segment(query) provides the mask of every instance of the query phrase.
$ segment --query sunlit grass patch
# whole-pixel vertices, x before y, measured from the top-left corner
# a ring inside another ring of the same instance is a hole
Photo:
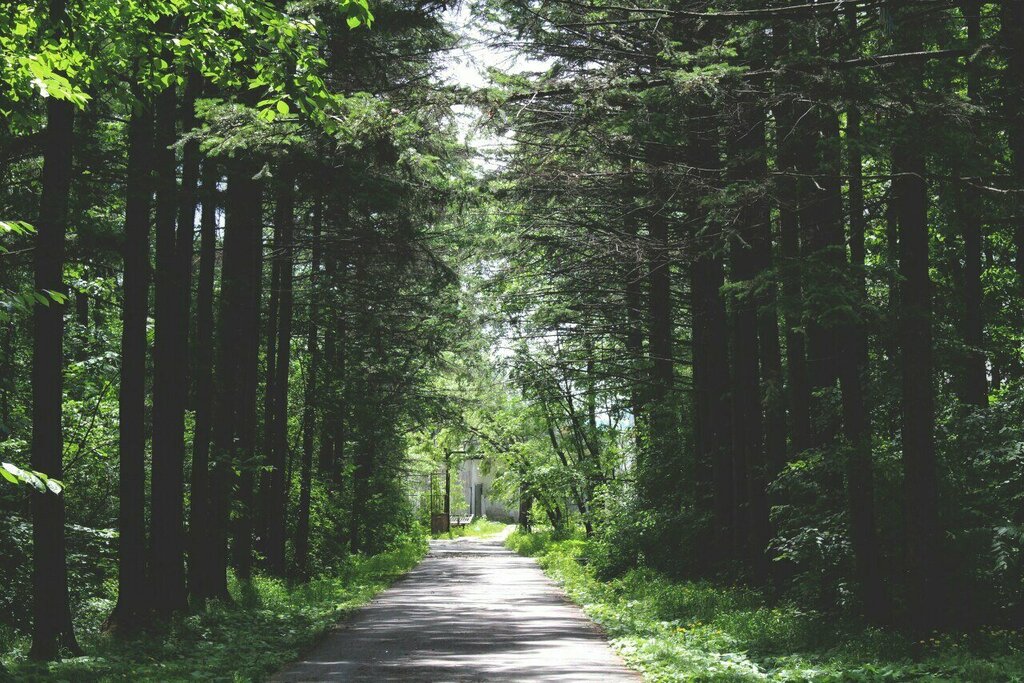
[[[434,538],[457,538],[470,536],[471,537],[483,537],[495,535],[503,531],[508,525],[504,523],[489,520],[485,517],[477,517],[470,524],[459,527],[454,527],[448,532],[444,532],[434,535]]]

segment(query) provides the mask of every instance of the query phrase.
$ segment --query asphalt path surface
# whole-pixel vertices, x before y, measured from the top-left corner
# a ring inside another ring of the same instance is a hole
[[[425,560],[371,603],[340,624],[302,660],[275,675],[271,681],[514,681],[547,682],[562,681],[639,682],[639,675],[627,669],[610,648],[602,633],[531,560],[503,548],[503,536],[433,541]]]

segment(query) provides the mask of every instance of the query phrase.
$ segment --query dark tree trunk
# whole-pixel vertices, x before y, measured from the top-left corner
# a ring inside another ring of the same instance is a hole
[[[369,411],[365,401],[357,401],[352,406],[353,420],[357,436],[353,456],[352,483],[352,504],[349,521],[349,541],[352,552],[362,552],[365,548],[362,519],[366,512],[366,504],[369,494],[369,481],[373,464],[369,443],[373,437],[373,416]],[[366,284],[366,254],[357,250],[354,265],[354,290],[365,291]],[[361,303],[357,314],[354,327],[358,330],[366,330],[373,334],[368,320],[369,316],[365,303]],[[369,378],[355,374],[353,390],[355,395],[367,392]],[[354,348],[353,366],[361,368],[366,354],[358,343]]]
[[[759,472],[754,470],[751,477],[752,524],[754,550],[760,549],[767,556],[772,530],[769,523],[768,486],[785,467],[787,445],[784,379],[780,347],[776,289],[773,282],[761,285],[757,301],[758,346],[761,382],[761,400],[764,415],[763,454]],[[758,222],[752,246],[757,272],[762,273],[772,266],[773,240],[769,207],[766,200],[757,203],[751,210],[752,218]],[[756,171],[761,180],[768,176],[762,158]]]
[[[338,398],[337,415],[334,425],[335,433],[334,439],[335,449],[335,469],[332,475],[339,488],[343,482],[343,472],[346,466],[349,413],[349,409],[346,374],[347,370],[347,351],[348,335],[346,314],[343,310],[338,318],[338,332],[337,361],[335,367],[335,373],[340,386],[337,394]]]
[[[184,418],[186,398],[185,336],[182,331],[187,322],[187,291],[184,286],[177,235],[177,162],[173,146],[176,140],[177,99],[175,89],[171,86],[157,97],[153,158],[156,174],[155,236],[156,246],[153,371],[153,423],[151,499],[150,578],[155,612],[164,617],[187,606],[184,564],[185,540],[183,526],[184,485]]]
[[[643,449],[643,436],[641,424],[643,417],[643,387],[645,383],[645,361],[643,353],[644,326],[643,321],[643,282],[645,278],[645,261],[639,239],[637,221],[634,215],[636,209],[632,202],[626,207],[625,230],[627,241],[628,256],[625,262],[624,289],[627,328],[624,339],[624,343],[628,356],[630,409],[633,421],[633,439],[635,455],[638,465]],[[628,199],[634,199],[631,192]]]
[[[275,461],[274,448],[275,431],[276,369],[279,316],[279,296],[281,285],[281,272],[278,250],[282,248],[280,208],[279,200],[275,206],[275,213],[272,243],[270,247],[271,274],[265,326],[266,331],[262,450],[267,466],[260,474],[258,485],[259,494],[255,512],[254,526],[261,539],[257,547],[265,559],[265,566],[272,574],[280,576],[283,569],[283,559],[278,567],[274,567],[276,558],[271,558],[270,540],[272,516],[278,512],[271,499],[271,481]]]
[[[840,330],[843,347],[839,365],[844,431],[850,449],[846,464],[847,506],[856,573],[865,615],[871,622],[885,621],[890,613],[880,568],[879,545],[875,523],[873,465],[871,442],[870,414],[865,404],[865,388],[867,384],[869,355],[868,338],[862,310],[856,310],[856,317]],[[850,105],[847,111],[846,131],[849,187],[849,251],[855,300],[860,308],[868,304],[865,269],[866,255],[865,238],[866,226],[860,127],[861,115],[858,107]],[[851,35],[856,33],[856,9],[849,9],[847,13]]]
[[[199,198],[200,169],[202,158],[198,140],[190,140],[183,145],[181,187],[178,196],[178,207],[176,243],[179,274],[182,291],[180,302],[182,313],[181,343],[179,353],[184,356],[179,362],[184,374],[185,386],[194,391],[195,386],[191,379],[196,355],[192,351],[192,310],[193,263],[195,255],[196,229],[196,215]],[[201,93],[201,78],[193,72],[188,78],[181,98],[179,114],[182,135],[193,132],[197,124],[194,104]],[[185,390],[186,408],[195,408],[196,396]]]
[[[726,312],[720,291],[724,283],[724,267],[720,254],[721,233],[718,226],[700,225],[695,230],[692,241],[695,252],[691,273],[691,283],[693,408],[698,466],[698,481],[707,481],[713,520],[708,542],[712,550],[710,561],[717,564],[733,559],[731,539],[734,533],[734,502],[732,486],[732,463],[730,441],[730,425],[728,339]],[[716,127],[710,130],[698,129],[691,132],[692,146],[690,154],[694,168],[707,169],[701,179],[708,192],[720,187],[722,181],[715,173],[721,164]],[[694,121],[707,121],[711,115],[705,107],[694,116]],[[704,470],[710,470],[710,476],[701,474]]]
[[[843,249],[840,134],[837,113],[826,107],[820,107],[807,116],[815,125],[812,135],[813,144],[807,140],[801,144],[803,148],[818,149],[818,154],[811,163],[810,169],[813,176],[805,185],[804,201],[811,203],[808,209],[813,217],[803,227],[810,255],[816,255],[819,259],[817,272],[826,277],[843,263]],[[812,389],[833,387],[837,380],[837,364],[839,345],[834,321],[828,318],[831,300],[825,299],[825,310],[812,306],[812,317],[808,324],[808,352],[809,374]],[[812,438],[819,444],[827,442],[834,434],[834,430],[827,422],[828,416],[822,415],[821,423]],[[820,282],[820,286],[826,286],[828,282]]]
[[[524,482],[520,484],[519,499],[519,504],[518,525],[524,532],[529,533],[532,531],[530,514],[533,504],[533,499],[528,485]]]
[[[647,412],[650,447],[639,474],[641,491],[640,495],[648,499],[667,488],[662,476],[671,468],[676,440],[674,393],[673,331],[670,246],[667,199],[669,195],[666,172],[667,160],[666,150],[660,145],[648,142],[647,155],[654,204],[648,211],[648,348],[650,356],[650,390],[647,403]]]
[[[823,447],[835,434],[837,426],[833,415],[828,413],[830,401],[814,399],[813,391],[835,387],[838,340],[832,313],[835,304],[828,295],[832,269],[842,261],[842,223],[841,168],[838,117],[825,102],[827,97],[819,92],[820,85],[800,73],[799,69],[785,70],[779,77],[777,88],[788,89],[779,108],[780,164],[797,175],[783,179],[783,202],[794,207],[799,236],[793,234],[793,217],[786,210],[781,217],[784,258],[788,268],[796,268],[799,274],[790,274],[789,290],[799,289],[799,297],[785,302],[789,313],[787,339],[793,339],[798,314],[807,341],[799,340],[790,355],[806,352],[806,361],[796,358],[790,373],[793,381],[791,401],[794,411],[794,445],[797,452],[807,446]],[[775,26],[781,30],[775,38],[777,53],[783,56],[820,52],[823,28],[811,22],[783,25],[781,19]]]
[[[339,419],[336,412],[339,405],[338,383],[335,364],[338,358],[337,325],[335,317],[334,301],[328,302],[329,322],[323,325],[324,330],[323,365],[326,371],[320,392],[322,405],[319,428],[319,442],[317,466],[319,474],[327,481],[333,483],[335,479],[336,459],[336,449],[335,438],[337,431],[335,427]],[[324,292],[332,291],[336,278],[337,262],[333,253],[325,248],[324,261]]]
[[[89,300],[88,293],[79,289],[74,290],[75,312],[75,322],[79,329],[79,339],[75,357],[76,361],[82,361],[88,357],[88,348],[90,337],[89,322]]]
[[[941,531],[938,509],[938,469],[934,439],[935,414],[932,369],[932,295],[929,271],[928,192],[923,144],[917,133],[923,124],[919,117],[909,113],[894,121],[893,180],[895,211],[899,240],[900,308],[898,335],[902,357],[902,435],[906,524],[907,608],[909,621],[923,631],[941,624],[946,602],[945,573],[940,549]],[[903,14],[899,29],[901,39],[898,47],[910,52],[919,50],[918,25],[909,26],[913,20],[910,14]],[[920,69],[913,65],[905,68],[899,86],[909,90],[918,87],[921,81]]]
[[[335,412],[337,405],[337,396],[334,390],[334,377],[327,377],[320,392],[328,402],[322,409],[323,413],[320,417],[317,465],[318,472],[325,477],[326,481],[333,481],[336,462],[335,430],[333,426],[337,419]],[[323,356],[325,360],[324,367],[333,370],[331,365],[337,356],[336,326],[329,324],[324,324],[324,345]]]
[[[322,258],[321,234],[322,230],[322,200],[318,200],[313,219],[313,237],[311,261],[311,278],[309,296],[307,338],[308,365],[306,369],[304,402],[302,423],[303,439],[303,448],[300,473],[300,493],[296,531],[295,554],[296,574],[301,578],[308,577],[310,511],[314,441],[317,427],[317,405],[318,377],[320,370],[319,328],[320,270]]]
[[[89,324],[89,300],[87,292],[76,290],[74,294],[75,302],[75,320],[78,325],[84,328],[88,328]]]
[[[739,207],[737,219],[738,233],[730,248],[732,282],[744,285],[744,290],[737,295],[733,304],[733,415],[734,501],[738,514],[736,545],[749,560],[755,580],[763,582],[768,578],[767,547],[770,536],[766,488],[768,475],[765,448],[759,365],[762,350],[771,352],[772,340],[759,340],[759,327],[775,327],[761,320],[754,280],[764,267],[765,233],[770,234],[768,207],[757,191]],[[739,116],[732,136],[730,172],[733,182],[758,186],[766,180],[764,112],[754,102],[744,101],[739,104]],[[752,246],[761,244],[756,253]]]
[[[188,586],[190,593],[200,599],[211,594],[205,582],[213,573],[208,567],[211,559],[205,553],[209,506],[209,461],[213,419],[213,405],[214,289],[216,269],[218,191],[219,173],[213,161],[208,159],[204,162],[202,184],[202,211],[200,227],[200,255],[196,297],[195,380],[195,420],[190,491],[190,509]]]
[[[785,329],[787,390],[791,451],[797,454],[811,446],[810,387],[806,355],[806,339],[803,329],[803,307],[802,263],[800,257],[800,203],[797,175],[797,150],[804,141],[795,129],[798,117],[791,93],[795,86],[791,82],[791,72],[783,70],[777,78],[776,89],[780,94],[774,111],[777,155],[776,160],[780,173],[776,186],[780,229],[782,306]],[[790,50],[788,25],[780,21],[774,28],[777,55],[786,55]]]
[[[14,350],[16,331],[14,320],[8,320],[4,326],[2,350],[3,356],[3,369],[0,375],[0,422],[0,441],[4,441],[11,436],[11,407],[12,395],[15,391],[14,382]]]
[[[260,183],[254,181],[247,188],[246,220],[251,224],[245,244],[244,263],[245,296],[241,313],[239,343],[235,350],[239,355],[238,385],[239,394],[236,400],[236,441],[239,459],[238,506],[233,533],[233,565],[239,580],[251,579],[253,556],[254,510],[253,496],[256,472],[259,466],[257,458],[257,396],[259,369],[259,349],[260,335],[259,320],[263,267],[263,232],[262,189]]]
[[[1001,11],[1001,41],[1006,52],[1007,64],[1004,79],[1004,108],[1008,129],[1014,186],[1018,193],[1013,204],[1013,215],[1015,254],[1014,264],[1019,283],[1024,287],[1024,123],[1019,112],[1024,111],[1024,0],[1003,0]]]
[[[145,570],[145,494],[146,418],[145,403],[149,265],[149,240],[151,213],[152,112],[147,103],[140,103],[128,123],[128,151],[123,259],[124,263],[121,356],[119,399],[119,508],[118,601],[107,622],[107,628],[131,633],[144,618],[149,608]]]
[[[962,334],[965,350],[963,361],[962,398],[967,405],[983,408],[988,406],[988,386],[986,356],[983,350],[984,336],[982,270],[983,235],[982,218],[983,205],[976,197],[977,192],[959,179],[955,179],[956,185],[954,189],[957,205],[957,214],[964,241],[964,266],[963,270],[964,314],[962,322]],[[963,0],[963,12],[967,21],[969,50],[975,54],[980,44],[980,0]],[[973,104],[980,106],[979,96],[980,78],[979,70],[972,60],[968,61],[968,96]],[[964,171],[972,178],[977,178],[981,175],[977,159],[970,153],[964,164]]]
[[[863,388],[867,369],[859,352],[860,330],[852,325],[843,332],[847,343],[839,365],[844,428],[849,450],[846,463],[847,497],[851,542],[853,549],[855,568],[865,616],[873,622],[885,621],[889,611],[879,564],[879,547],[875,524],[873,469],[869,416],[866,409]]]
[[[78,654],[79,649],[74,635],[69,608],[64,526],[65,512],[63,494],[34,493],[32,499],[33,537],[32,598],[33,614],[31,658],[41,660],[55,659],[62,645]],[[70,103],[50,97],[46,102],[47,121],[43,145],[43,163],[41,200],[33,260],[35,291],[65,294],[63,275],[74,140],[74,110]],[[64,305],[52,300],[48,306],[37,304],[33,309],[31,468],[59,480],[63,479],[63,433],[62,429]],[[49,21],[59,32],[66,19],[65,0],[51,0]]]
[[[344,473],[346,469],[346,443],[348,436],[349,409],[346,390],[349,340],[347,315],[343,294],[333,300],[332,328],[333,354],[327,356],[331,369],[331,396],[332,407],[330,420],[326,428],[330,435],[332,464],[327,474],[337,496],[344,496]],[[332,291],[345,293],[348,274],[347,258],[343,255],[340,259],[336,249],[331,249],[329,260]],[[337,223],[335,234],[344,234],[348,224],[349,205],[344,200],[335,215]]]
[[[275,376],[273,383],[271,426],[272,431],[269,491],[267,503],[268,518],[267,557],[268,569],[277,576],[285,576],[285,552],[288,497],[285,474],[288,452],[288,400],[293,309],[294,237],[294,178],[285,170],[279,184],[276,207],[275,224],[280,240],[275,239],[275,268],[278,272],[279,289],[277,293],[278,303],[276,352],[277,357],[274,363]]]
[[[208,490],[208,530],[204,540],[204,567],[208,573],[201,582],[205,592],[200,598],[229,599],[226,578],[228,562],[228,530],[229,516],[235,485],[234,468],[252,465],[241,461],[241,454],[235,438],[240,435],[240,388],[243,382],[246,319],[252,296],[251,270],[254,263],[253,246],[258,247],[260,242],[259,207],[259,184],[253,177],[256,172],[254,164],[236,161],[228,179],[227,202],[222,259],[222,270],[217,341],[217,358],[214,388],[214,417],[212,433],[213,448]]]

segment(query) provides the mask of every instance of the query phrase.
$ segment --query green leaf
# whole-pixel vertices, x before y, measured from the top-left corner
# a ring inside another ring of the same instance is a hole
[[[61,293],[50,290],[43,290],[47,296],[48,296],[54,301],[59,304],[63,304],[68,301],[68,297]]]
[[[20,482],[19,478],[10,473],[7,469],[7,465],[10,463],[3,463],[3,467],[0,470],[0,474],[8,481],[16,484]]]

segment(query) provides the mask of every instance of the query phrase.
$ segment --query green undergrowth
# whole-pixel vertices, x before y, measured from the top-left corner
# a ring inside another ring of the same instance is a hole
[[[439,533],[434,536],[436,538],[457,538],[469,536],[478,537],[483,537],[495,535],[499,533],[505,529],[507,525],[503,523],[489,520],[484,517],[475,519],[468,525],[458,527],[454,527],[448,532]]]
[[[974,683],[1024,681],[1024,633],[990,630],[967,634],[939,634],[917,641],[890,630],[876,629],[786,604],[770,604],[760,592],[746,588],[721,586],[705,582],[673,581],[649,569],[635,569],[611,581],[600,581],[585,560],[587,543],[579,538],[556,540],[548,531],[525,534],[517,530],[508,540],[506,545],[522,554],[536,557],[543,569],[608,633],[613,645],[631,666],[643,672],[646,681],[968,681]]]
[[[0,680],[39,681],[259,681],[288,662],[296,659],[345,614],[365,603],[420,561],[427,550],[425,540],[413,540],[393,551],[370,557],[351,557],[330,576],[292,587],[282,580],[260,577],[245,585],[233,580],[230,588],[235,604],[211,604],[205,610],[179,618],[164,630],[125,640],[101,633],[102,620],[114,604],[112,599],[97,600],[76,618],[80,641],[88,655],[45,665],[25,661],[28,644],[23,638],[2,660],[8,671],[6,675],[0,668]]]

